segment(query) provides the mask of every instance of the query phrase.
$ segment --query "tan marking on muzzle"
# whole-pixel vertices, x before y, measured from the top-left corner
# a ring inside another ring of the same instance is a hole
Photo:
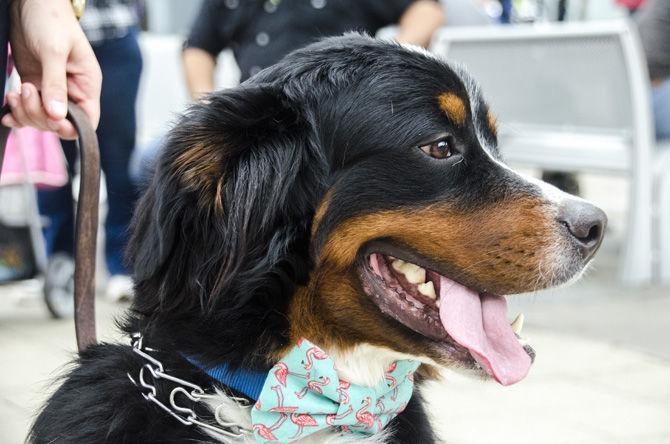
[[[500,294],[516,293],[533,290],[541,281],[540,269],[545,252],[555,245],[559,236],[558,228],[551,211],[539,199],[523,198],[468,213],[459,212],[451,208],[434,206],[412,210],[391,210],[357,216],[341,224],[330,234],[319,255],[319,263],[327,262],[339,270],[349,269],[356,261],[359,250],[365,243],[375,239],[388,238],[405,246],[448,270],[453,270],[457,275],[449,276],[466,285]]]

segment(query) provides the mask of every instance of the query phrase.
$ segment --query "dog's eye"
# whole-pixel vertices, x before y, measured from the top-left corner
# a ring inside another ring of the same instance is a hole
[[[453,154],[452,145],[450,137],[445,137],[440,139],[424,145],[418,147],[426,154],[436,159],[445,159],[451,157]]]

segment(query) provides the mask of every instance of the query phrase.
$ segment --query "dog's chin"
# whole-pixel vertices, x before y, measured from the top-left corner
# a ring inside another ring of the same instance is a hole
[[[442,298],[452,298],[451,288],[446,288],[446,284],[456,285],[473,298],[493,299],[496,304],[503,298],[487,293],[478,293],[451,280],[438,272],[418,266],[409,260],[417,258],[416,254],[408,253],[403,255],[402,251],[393,248],[393,255],[381,253],[369,250],[361,256],[357,266],[362,289],[367,294],[383,314],[392,318],[406,328],[398,326],[416,341],[417,334],[420,335],[418,343],[423,345],[423,350],[403,350],[404,353],[429,357],[429,362],[474,377],[486,379],[493,378],[504,385],[512,384],[526,376],[522,369],[508,374],[492,365],[486,354],[491,352],[484,353],[468,339],[467,326],[468,317],[463,315],[464,326],[453,327],[446,324],[450,316],[444,314],[446,306],[441,311]],[[515,343],[516,357],[509,362],[519,361],[518,355],[525,353],[528,367],[533,362],[535,355],[533,348],[529,345],[514,331],[519,325],[506,326]],[[509,336],[507,342],[501,341],[502,348],[509,347]],[[487,327],[479,327],[483,333]]]

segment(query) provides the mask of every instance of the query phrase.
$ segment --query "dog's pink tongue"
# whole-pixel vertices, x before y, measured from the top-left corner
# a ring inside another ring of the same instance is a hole
[[[517,339],[507,319],[507,310],[505,298],[486,293],[481,295],[445,277],[440,277],[440,315],[441,321],[448,334],[457,342],[468,349],[472,355],[488,374],[493,377],[502,385],[511,385],[523,379],[528,373],[531,363],[530,358]]]

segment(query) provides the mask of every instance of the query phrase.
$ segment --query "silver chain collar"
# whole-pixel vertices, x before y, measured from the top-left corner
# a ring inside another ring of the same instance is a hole
[[[147,347],[143,347],[143,336],[139,333],[132,333],[131,338],[132,351],[148,362],[140,368],[137,380],[127,373],[127,375],[131,382],[141,390],[141,395],[147,400],[155,404],[183,424],[189,426],[198,426],[229,438],[238,439],[251,435],[251,431],[231,422],[224,420],[222,415],[223,403],[215,408],[214,415],[217,425],[213,425],[200,420],[194,410],[178,405],[175,397],[180,394],[196,403],[215,400],[218,396],[208,394],[199,386],[195,384],[165,373],[162,363],[147,353],[158,351]],[[179,385],[170,391],[168,406],[157,398],[158,388],[151,383],[160,379],[167,380]],[[236,402],[243,408],[252,408],[251,404],[245,399],[232,396],[228,397]],[[147,381],[148,374],[153,380]]]

